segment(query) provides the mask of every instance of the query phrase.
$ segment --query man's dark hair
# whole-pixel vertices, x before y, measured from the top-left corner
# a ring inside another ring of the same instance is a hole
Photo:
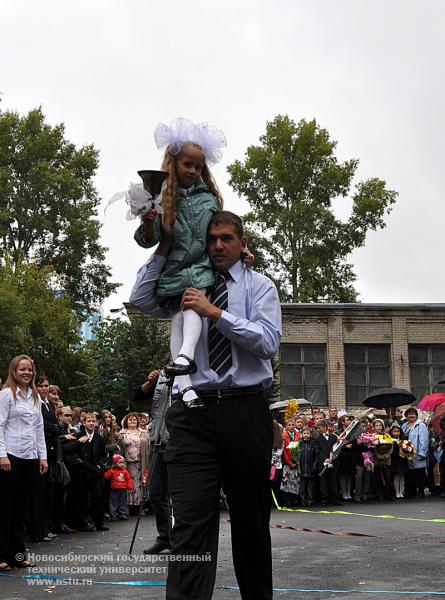
[[[210,222],[210,225],[217,225],[230,224],[234,226],[239,237],[242,238],[244,235],[243,223],[240,217],[234,213],[230,211],[222,210],[224,211],[219,211],[214,214]]]

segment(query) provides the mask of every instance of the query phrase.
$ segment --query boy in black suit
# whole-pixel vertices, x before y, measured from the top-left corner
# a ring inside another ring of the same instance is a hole
[[[77,485],[78,497],[79,520],[82,525],[81,529],[90,529],[85,525],[87,521],[89,501],[90,498],[90,507],[91,515],[97,531],[106,531],[110,528],[103,526],[102,496],[103,474],[106,468],[106,461],[107,457],[105,440],[98,433],[96,429],[97,425],[97,420],[94,413],[90,413],[85,416],[84,425],[77,435],[78,445],[76,449],[81,462],[79,466],[78,476],[79,480]]]
[[[331,452],[334,445],[338,440],[334,434],[328,432],[328,422],[324,419],[320,419],[317,424],[317,429],[319,434],[315,441],[317,452],[317,469],[320,474],[323,470],[325,461],[329,461]],[[320,476],[321,505],[326,506],[329,504],[340,505],[337,482],[337,474],[335,466],[335,461],[323,471],[325,472]]]

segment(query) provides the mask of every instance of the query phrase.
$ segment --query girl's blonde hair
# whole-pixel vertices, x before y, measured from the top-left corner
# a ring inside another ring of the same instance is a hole
[[[35,384],[36,371],[34,362],[29,356],[25,355],[20,355],[13,358],[9,366],[8,376],[4,384],[2,389],[9,388],[11,389],[15,403],[17,400],[16,396],[18,385],[15,376],[15,372],[18,367],[19,363],[26,360],[31,364],[33,373],[32,379],[29,385],[31,389],[34,402],[34,405],[38,403],[40,398]]]
[[[175,155],[171,155],[167,147],[162,164],[161,169],[169,174],[166,180],[166,186],[163,191],[161,204],[163,209],[162,222],[163,227],[167,232],[171,232],[171,227],[175,217],[176,209],[176,200],[179,188],[176,172],[176,160]],[[205,163],[202,170],[201,177],[211,194],[215,197],[219,209],[223,210],[223,198],[213,177],[206,163]],[[193,146],[201,149],[200,146],[191,142],[188,142],[182,146],[181,151],[188,146]]]

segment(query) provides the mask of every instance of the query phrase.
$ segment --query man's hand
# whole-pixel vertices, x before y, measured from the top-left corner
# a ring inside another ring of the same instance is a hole
[[[150,372],[147,377],[147,381],[151,382],[151,383],[155,382],[158,378],[160,374],[160,370],[158,369],[157,369]]]
[[[8,457],[3,457],[1,458],[0,459],[0,470],[5,471],[10,471],[11,469],[11,465],[10,461]]]
[[[47,460],[43,459],[42,458],[39,462],[39,469],[40,475],[44,475],[48,470],[48,465]]]
[[[210,318],[215,321],[219,319],[222,313],[221,309],[214,306],[207,298],[203,292],[194,288],[188,288],[184,293],[182,298],[181,307],[182,310],[192,309],[201,316]]]
[[[157,380],[160,374],[160,371],[161,370],[157,369],[152,371],[148,374],[147,379],[141,386],[141,388],[144,393],[148,392],[153,385]]]

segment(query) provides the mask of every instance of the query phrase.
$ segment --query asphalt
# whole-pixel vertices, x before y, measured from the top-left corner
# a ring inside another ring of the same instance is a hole
[[[431,497],[426,499],[357,505],[348,504],[335,511],[314,508],[307,512],[289,512],[274,510],[271,517],[275,598],[284,600],[300,598],[311,600],[328,600],[344,598],[350,600],[428,598],[445,597],[444,553],[445,549],[445,500]],[[60,598],[64,600],[84,600],[88,597],[103,600],[161,599],[165,597],[166,561],[141,562],[143,549],[152,543],[155,537],[154,517],[142,517],[132,559],[128,554],[135,521],[112,523],[108,532],[80,533],[60,536],[51,542],[28,545],[39,567],[31,572],[14,571],[10,576],[0,575],[0,600],[8,600]],[[230,526],[227,513],[221,512],[220,545],[215,600],[239,600],[230,551]]]

